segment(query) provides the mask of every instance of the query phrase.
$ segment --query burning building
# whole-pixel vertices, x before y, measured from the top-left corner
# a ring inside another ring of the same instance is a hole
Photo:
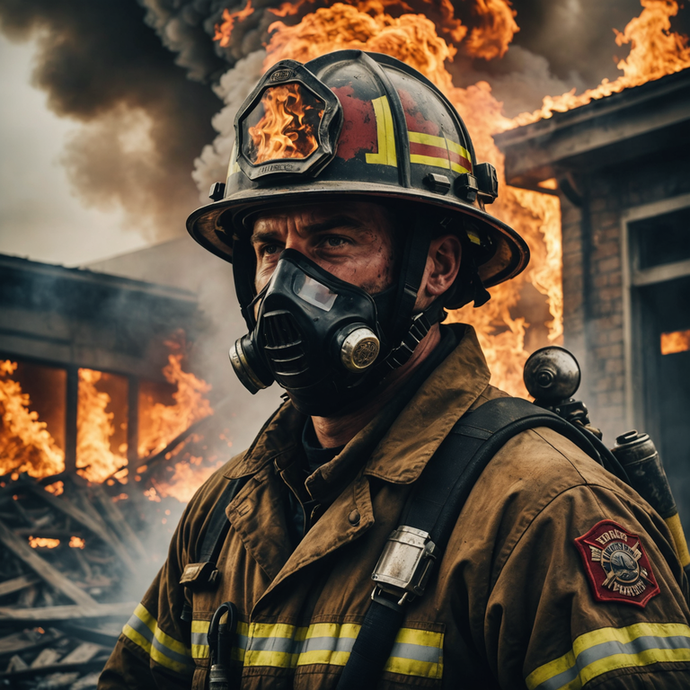
[[[559,198],[562,211],[564,327],[564,343],[578,355],[584,369],[583,394],[608,443],[628,427],[645,430],[656,440],[686,524],[690,516],[690,443],[688,436],[690,413],[690,134],[690,73],[686,70],[499,135],[497,140],[506,157],[506,178],[509,184],[528,189],[548,189]]]
[[[213,417],[211,386],[188,370],[192,342],[208,325],[194,294],[186,290],[0,255],[0,541],[3,554],[0,566],[0,654],[9,661],[7,673],[11,683],[32,683],[42,676],[65,673],[72,683],[100,668],[132,606],[165,556],[165,544],[186,501],[209,474],[226,459],[229,437],[223,419],[231,415],[226,402],[213,400],[220,417]]]
[[[23,472],[38,478],[76,471],[89,481],[99,481],[127,474],[129,465],[139,466],[141,459],[163,447],[186,428],[212,411],[205,396],[210,388],[202,381],[187,381],[190,391],[184,390],[181,344],[173,339],[180,331],[192,340],[203,326],[195,295],[187,291],[2,256],[0,278],[2,380],[3,442],[1,475],[16,475]],[[177,418],[164,427],[162,407],[174,408]]]
[[[117,16],[153,26],[166,46],[152,46],[148,33],[144,53],[119,50],[132,42],[124,22],[109,24],[120,32],[108,43],[98,33],[105,25],[96,6],[71,18],[69,3],[37,3],[40,27],[49,15],[65,36],[82,35],[139,75],[136,80],[110,80],[111,61],[79,62],[85,72],[107,63],[109,74],[93,79],[51,80],[59,70],[44,69],[40,74],[63,111],[99,125],[72,146],[71,170],[88,198],[117,193],[136,215],[144,215],[151,201],[168,229],[187,212],[167,202],[172,184],[181,186],[193,164],[187,149],[209,141],[208,121],[222,98],[224,108],[212,118],[217,138],[202,149],[192,172],[200,191],[226,176],[236,110],[266,68],[283,58],[308,60],[340,47],[385,52],[414,66],[443,90],[467,122],[480,159],[492,162],[498,169],[502,192],[491,210],[526,238],[533,253],[530,268],[515,281],[492,290],[492,300],[480,310],[463,309],[449,317],[475,324],[497,385],[523,397],[522,367],[530,351],[551,343],[563,343],[578,355],[585,373],[582,395],[607,440],[635,425],[657,438],[683,511],[690,507],[687,431],[690,342],[688,212],[687,137],[689,52],[687,40],[669,28],[679,6],[667,0],[642,0],[643,10],[615,39],[631,53],[618,63],[623,76],[581,93],[546,98],[541,108],[509,118],[478,65],[501,60],[518,30],[519,18],[507,0],[481,0],[460,18],[461,3],[414,0],[407,2],[315,2],[273,3],[143,0]],[[230,380],[224,350],[241,332],[228,267],[212,257],[197,263],[187,238],[92,266],[130,280],[3,258],[0,391],[13,393],[14,409],[30,432],[31,458],[42,458],[43,466],[23,460],[13,431],[4,440],[7,493],[18,515],[29,492],[17,492],[15,476],[51,477],[66,470],[106,492],[109,507],[118,506],[125,479],[147,491],[147,506],[166,507],[165,494],[187,501],[190,493],[173,489],[201,482],[200,463],[208,470],[231,454],[210,452],[203,437],[228,438],[223,428],[197,434],[202,420],[181,411],[211,409],[202,381],[183,377],[181,350],[168,350],[172,323],[192,337],[198,327],[195,297],[178,286],[192,287],[218,330],[205,346]],[[237,426],[250,437],[266,413],[243,392]],[[112,185],[112,169],[131,170],[135,162],[139,187]],[[114,150],[127,122],[147,146]],[[87,81],[106,91],[80,90],[102,100],[84,106],[68,89]],[[193,81],[184,82],[160,56],[169,48]],[[203,101],[202,119],[187,142],[191,104]],[[62,526],[64,534],[21,533],[22,539],[63,540],[72,525]],[[191,397],[174,414],[176,390],[186,381]],[[76,39],[49,44],[44,56],[79,45]],[[216,385],[218,368],[202,365],[202,376]],[[32,23],[28,6],[14,20],[24,29]],[[45,589],[22,600],[46,604]],[[88,441],[83,428],[100,428],[98,441]],[[154,409],[164,425],[144,427]],[[49,549],[47,541],[33,541],[28,548]],[[229,412],[213,401],[216,419]],[[117,3],[100,3],[113,15]],[[169,287],[146,285],[140,280],[153,280]],[[88,531],[67,536],[88,539]]]

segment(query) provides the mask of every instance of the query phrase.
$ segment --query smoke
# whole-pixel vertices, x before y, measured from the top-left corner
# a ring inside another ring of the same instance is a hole
[[[174,57],[145,22],[145,11],[133,0],[31,0],[0,0],[0,28],[11,40],[34,40],[37,47],[33,83],[47,94],[48,107],[59,116],[70,118],[81,124],[66,145],[62,160],[73,187],[86,204],[103,208],[118,206],[124,208],[128,225],[140,230],[148,239],[163,239],[183,233],[183,219],[198,199],[190,173],[195,156],[214,134],[209,121],[221,105],[211,88],[189,80],[184,71],[175,65]]]
[[[238,110],[261,76],[263,63],[266,54],[264,50],[259,50],[238,61],[236,65],[225,73],[214,90],[226,105],[213,119],[212,124],[218,134],[212,145],[205,146],[200,156],[195,162],[195,169],[192,176],[202,194],[209,189],[212,183],[225,179],[229,160],[234,142],[234,120]]]
[[[0,0],[0,30],[14,40],[36,40],[37,50],[34,84],[46,92],[50,109],[81,124],[66,144],[62,160],[73,187],[85,204],[103,208],[123,207],[128,223],[153,241],[183,233],[183,219],[198,202],[195,181],[203,201],[210,183],[223,179],[233,139],[232,123],[238,107],[260,75],[264,44],[269,40],[268,28],[277,18],[290,24],[332,0],[305,0],[293,3],[294,14],[281,17],[282,0],[251,0],[253,12],[236,21],[226,46],[213,38],[224,14],[246,9],[245,0]],[[487,80],[509,116],[538,108],[544,95],[558,95],[574,88],[579,91],[619,75],[614,63],[628,52],[614,44],[613,28],[620,30],[641,11],[639,0],[473,0],[409,0],[385,7],[394,16],[410,11],[425,14],[436,23],[443,38],[458,45],[458,53],[449,68],[458,87]],[[687,11],[681,9],[672,30],[684,32],[690,29]],[[486,38],[496,26],[503,28],[500,40]]]

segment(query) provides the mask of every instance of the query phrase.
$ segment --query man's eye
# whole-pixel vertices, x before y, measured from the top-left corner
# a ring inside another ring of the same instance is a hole
[[[282,252],[282,246],[278,244],[271,244],[265,245],[262,249],[262,255],[273,255],[278,254]]]
[[[328,236],[322,240],[323,245],[329,248],[335,248],[343,246],[349,242],[345,238],[338,236]]]

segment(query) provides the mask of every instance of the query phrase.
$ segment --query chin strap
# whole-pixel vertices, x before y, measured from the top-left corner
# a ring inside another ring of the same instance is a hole
[[[410,359],[416,348],[429,331],[434,324],[442,321],[445,316],[445,312],[441,300],[435,300],[426,311],[419,313],[414,316],[406,334],[403,338],[399,346],[393,349],[386,358],[382,364],[389,370],[395,369],[403,365]]]

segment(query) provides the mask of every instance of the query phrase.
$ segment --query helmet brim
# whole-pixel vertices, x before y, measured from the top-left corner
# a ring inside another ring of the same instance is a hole
[[[232,263],[233,257],[233,238],[246,232],[243,220],[252,214],[296,203],[306,204],[346,197],[351,198],[355,197],[384,203],[388,200],[406,201],[440,210],[447,214],[456,212],[472,222],[475,229],[489,236],[494,248],[491,256],[477,266],[479,275],[485,287],[491,287],[513,278],[522,272],[528,264],[530,256],[528,245],[511,227],[481,209],[451,198],[424,193],[414,188],[405,189],[371,183],[361,183],[351,188],[346,183],[321,181],[310,184],[280,188],[272,187],[269,197],[254,188],[199,208],[192,213],[187,220],[187,228],[192,237],[205,248],[219,257]]]

